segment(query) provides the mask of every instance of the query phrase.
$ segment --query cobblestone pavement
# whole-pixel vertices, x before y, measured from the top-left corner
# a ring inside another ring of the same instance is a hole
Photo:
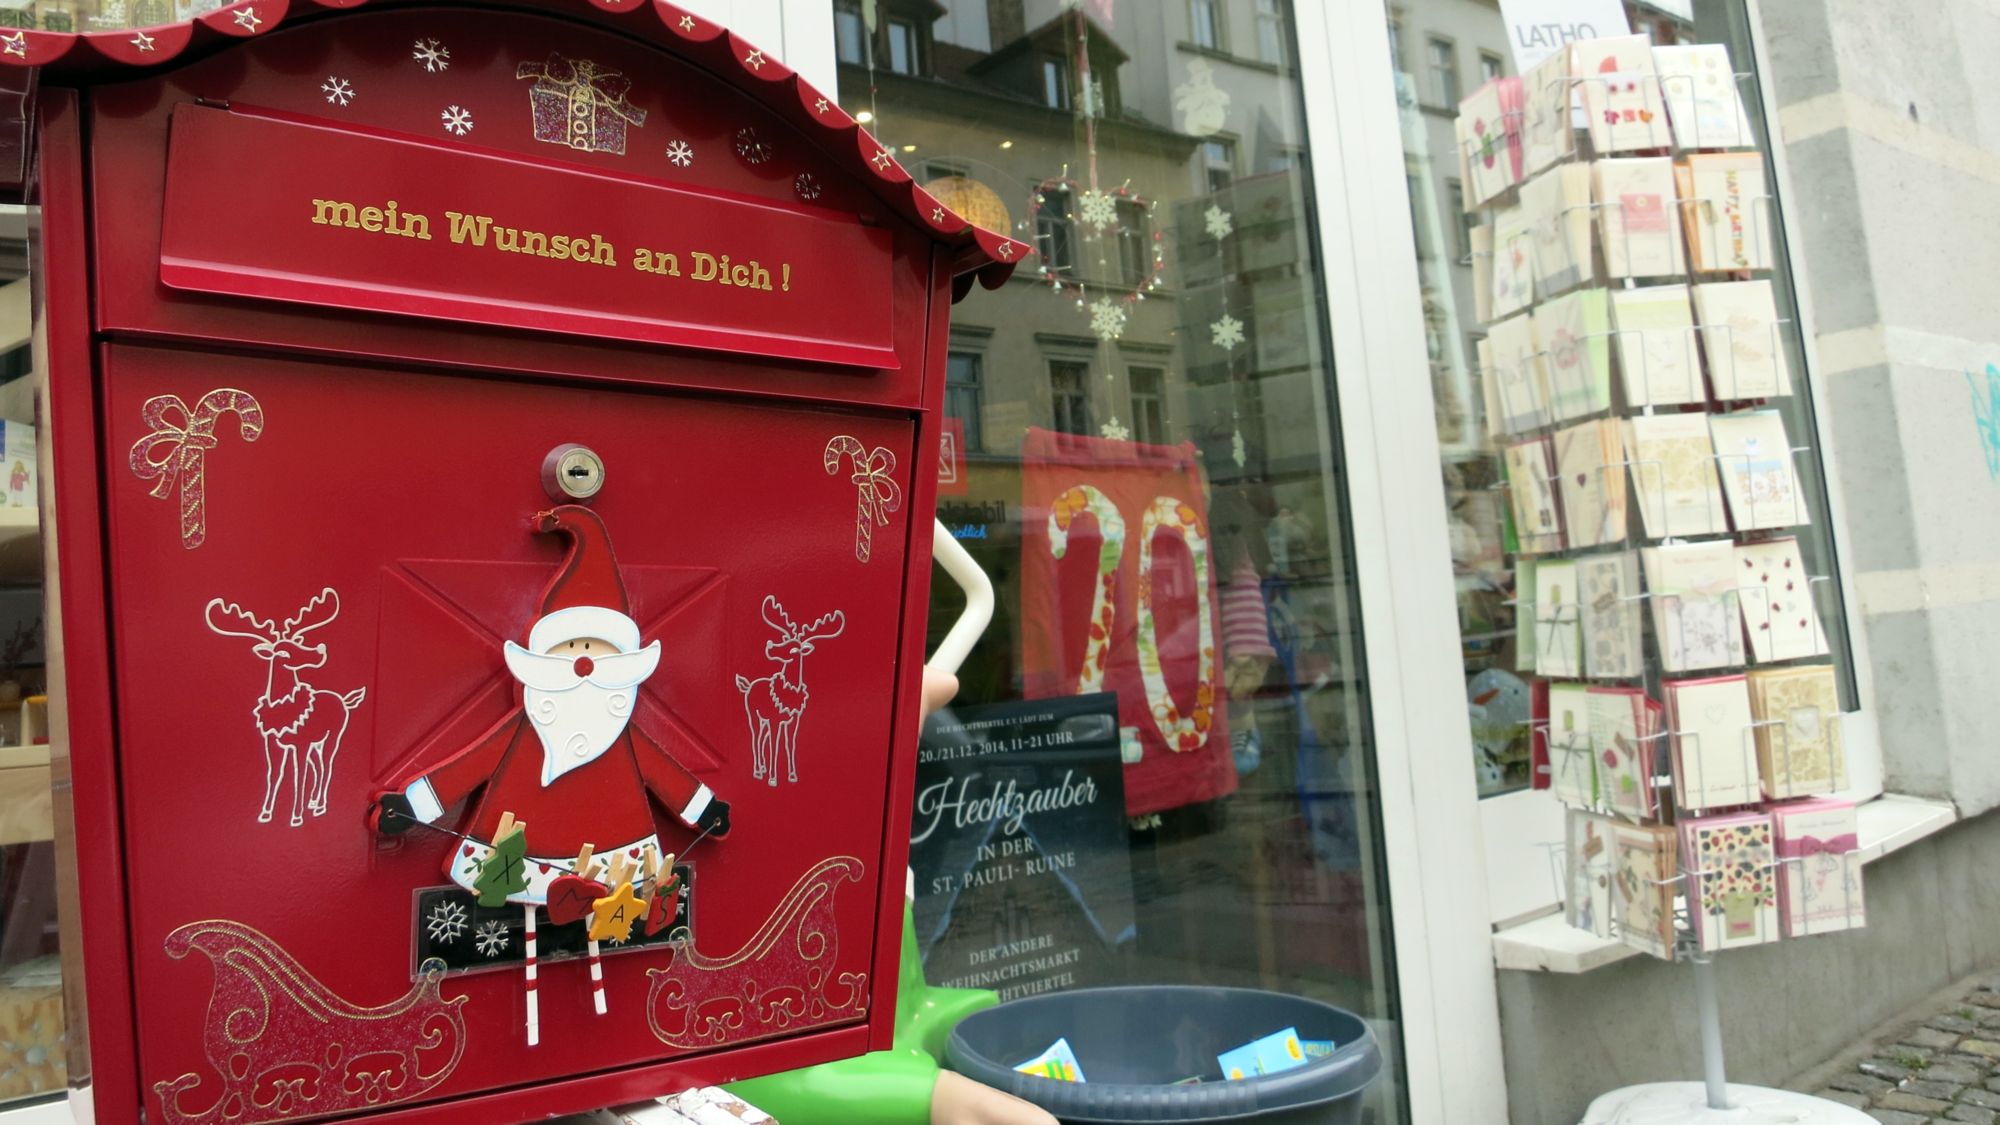
[[[1989,1125],[2000,1122],[2000,975],[1973,982],[1963,996],[1927,1018],[1914,1019],[1881,1039],[1868,1057],[1826,1079],[1817,1095],[1861,1109],[1887,1125],[1924,1125],[1935,1122],[1966,1122]]]

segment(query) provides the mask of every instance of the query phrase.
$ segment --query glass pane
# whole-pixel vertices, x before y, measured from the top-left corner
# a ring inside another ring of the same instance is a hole
[[[1487,96],[1522,97],[1488,127],[1500,144],[1459,147],[1455,119],[1399,99],[1450,520],[1466,685],[1482,794],[1497,795],[1530,786],[1538,699],[1552,682],[1642,689],[1661,700],[1663,680],[1732,673],[1752,664],[1846,661],[1847,641],[1825,522],[1824,493],[1782,240],[1760,117],[1729,112],[1727,93],[1758,103],[1752,61],[1738,0],[1691,0],[1691,20],[1649,11],[1633,27],[1655,46],[1714,43],[1728,52],[1713,64],[1724,132],[1677,138],[1664,111],[1647,149],[1586,126],[1583,77],[1573,112],[1552,95],[1556,124],[1540,135],[1573,139],[1567,156],[1524,148],[1520,156],[1559,171],[1529,170],[1515,183],[1481,193],[1512,165],[1505,122],[1536,119],[1536,75],[1512,52],[1501,14],[1449,0],[1409,0],[1388,35],[1449,33],[1458,44],[1480,52],[1486,76],[1514,71],[1467,97],[1475,119]],[[1795,541],[1804,578],[1794,600],[1749,587],[1731,593],[1718,620],[1722,662],[1696,661],[1679,640],[1687,617],[1669,609],[1652,576],[1634,577],[1624,604],[1640,608],[1610,615],[1570,601],[1574,614],[1546,608],[1571,565],[1669,541],[1724,542],[1725,536],[1751,549],[1729,548],[1737,562]],[[1693,418],[1697,441],[1767,411],[1783,423],[1758,457],[1710,451],[1718,488],[1690,523],[1664,527],[1650,497],[1665,497],[1665,479],[1622,426],[1629,419]],[[1551,511],[1565,509],[1560,540],[1521,526],[1507,454],[1548,437]],[[1659,158],[1666,209],[1622,219],[1630,199],[1601,179],[1645,158]],[[1773,479],[1751,468],[1788,455],[1794,462],[1786,514],[1731,508],[1731,478],[1743,480],[1750,504]],[[1737,333],[1791,384],[1775,394],[1733,394]],[[1562,458],[1605,419],[1616,423],[1618,456]],[[1724,313],[1732,292],[1707,287],[1732,282],[1769,287],[1765,312]],[[1655,225],[1692,292],[1639,258]],[[1540,372],[1541,405],[1497,389],[1509,370]],[[1765,638],[1786,627],[1805,647],[1767,648]],[[1844,707],[1853,707],[1848,675],[1837,672]],[[1528,287],[1515,314],[1514,277]],[[1397,74],[1399,92],[1415,88],[1410,75]],[[1572,627],[1582,654],[1569,659]],[[1561,183],[1562,167],[1583,169]],[[1525,325],[1533,342],[1517,349]]]
[[[857,64],[864,63],[866,32],[860,10],[855,7],[836,7],[835,14],[836,48],[838,59],[842,62]]]
[[[997,584],[997,618],[962,670],[959,699],[928,731],[913,835],[919,935],[932,983],[996,989],[1006,996],[1113,982],[1239,985],[1316,998],[1359,1013],[1394,1051],[1397,1015],[1371,735],[1311,184],[1316,138],[1304,125],[1298,79],[1261,61],[1252,31],[1268,25],[1292,58],[1291,5],[1262,0],[1130,4],[942,0],[927,29],[935,76],[922,82],[852,64],[840,67],[841,103],[897,152],[907,146],[963,177],[929,185],[978,222],[1034,241],[1040,253],[997,291],[976,290],[954,308],[947,412],[965,418],[969,458],[941,496],[941,516]],[[1069,89],[1094,91],[1063,114],[1047,114],[1047,60],[1062,60]],[[963,599],[940,578],[932,612],[933,642],[944,634]],[[1162,1065],[1161,1082],[1220,1071],[1197,1050]],[[1400,1079],[1378,1082],[1376,1121],[1402,1121]],[[1244,58],[1201,47],[1241,28]],[[987,820],[1017,797],[1035,812]]]

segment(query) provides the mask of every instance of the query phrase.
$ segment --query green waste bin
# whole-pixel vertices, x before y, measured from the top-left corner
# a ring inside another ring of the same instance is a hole
[[[1371,1031],[1357,1015],[1318,1001],[1259,990],[1181,986],[1122,986],[1053,993],[1010,1001],[966,1017],[953,1029],[944,1052],[946,1065],[968,1077],[1041,1106],[1069,1125],[1236,1122],[1276,1125],[1359,1125],[1366,1090],[1382,1069],[1381,1051]],[[1219,1054],[1292,1026],[1303,1040],[1333,1040],[1333,1054],[1278,1073],[1225,1081],[1216,1058]],[[1072,1083],[1016,1072],[1013,1067],[1038,1055],[1058,1038],[1067,1038],[1087,1082]],[[1199,1076],[1198,1084],[1175,1084]]]

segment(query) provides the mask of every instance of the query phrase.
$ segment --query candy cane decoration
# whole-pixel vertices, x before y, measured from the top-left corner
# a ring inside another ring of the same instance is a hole
[[[823,454],[823,465],[828,474],[837,474],[842,458],[848,459],[852,467],[851,482],[857,487],[857,516],[855,554],[859,562],[868,563],[871,554],[873,526],[888,524],[889,513],[899,510],[902,498],[901,486],[892,478],[898,462],[889,448],[879,446],[870,451],[856,438],[841,434],[829,440]]]
[[[203,395],[191,411],[179,396],[170,394],[152,397],[142,407],[142,418],[151,431],[132,445],[129,457],[130,468],[141,480],[158,480],[149,494],[164,500],[178,484],[182,543],[187,550],[200,547],[205,540],[205,454],[219,444],[214,434],[215,424],[224,413],[236,413],[242,439],[252,443],[260,437],[265,423],[261,406],[250,393],[225,387]]]
[[[1102,691],[1111,642],[1114,613],[1115,581],[1125,547],[1125,524],[1114,503],[1097,488],[1086,484],[1071,487],[1055,500],[1048,520],[1051,555],[1060,561],[1067,553],[1070,526],[1080,514],[1095,516],[1102,541],[1098,557],[1098,577],[1092,605],[1088,640],[1078,680],[1078,694]]]
[[[1208,542],[1197,513],[1190,505],[1170,497],[1157,496],[1142,517],[1138,564],[1139,572],[1137,648],[1141,673],[1153,721],[1171,750],[1185,752],[1201,748],[1206,743],[1212,726],[1216,679],[1216,659],[1211,616]],[[1196,702],[1190,716],[1181,715],[1168,690],[1159,653],[1157,627],[1152,596],[1152,541],[1160,528],[1179,532],[1187,545],[1193,563],[1200,656]]]
[[[537,1046],[539,1041],[539,1010],[537,984],[538,970],[537,925],[537,905],[524,903],[525,925],[524,939],[525,949],[525,959],[524,963],[526,1010],[526,1039],[529,1046]]]

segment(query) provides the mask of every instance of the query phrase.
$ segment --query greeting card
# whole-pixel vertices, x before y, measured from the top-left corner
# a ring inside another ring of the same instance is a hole
[[[1774,942],[1780,939],[1775,872],[1776,856],[1772,819],[1768,814],[1750,813],[1690,819],[1681,824],[1685,870],[1688,874],[1689,914],[1700,948],[1709,951]]]
[[[1551,683],[1549,687],[1549,716],[1548,741],[1553,795],[1571,805],[1594,807],[1598,804],[1600,788],[1597,756],[1593,748],[1590,689],[1585,685],[1572,683]]]
[[[1608,295],[1604,289],[1580,289],[1552,299],[1533,311],[1536,336],[1543,349],[1551,412],[1557,423],[1610,409],[1611,403],[1610,370],[1610,323]]]
[[[1676,276],[1686,272],[1672,159],[1662,157],[1601,160],[1593,163],[1593,192],[1600,220],[1602,243],[1609,275],[1614,278]]]
[[[1631,408],[1705,402],[1706,396],[1702,381],[1689,288],[1682,283],[1612,291],[1611,295],[1618,359],[1626,402]]]
[[[1683,217],[1695,271],[1765,270],[1774,267],[1771,224],[1774,215],[1760,152],[1723,154],[1694,154],[1675,167]]]
[[[1662,670],[1672,673],[1744,665],[1743,636],[1739,619],[1737,582],[1733,542],[1722,540],[1644,548],[1641,552]]]
[[[1687,413],[1645,416],[1629,419],[1625,443],[1645,534],[1652,538],[1680,537],[1722,533],[1727,530],[1725,507],[1720,491],[1711,435],[1705,413]]]
[[[1654,725],[1644,692],[1636,688],[1612,687],[1593,687],[1589,689],[1591,744],[1596,755],[1601,805],[1634,819],[1655,816],[1657,805],[1653,784]]]
[[[1827,664],[1751,670],[1749,679],[1760,771],[1765,795],[1774,799],[1834,793],[1848,786],[1839,696],[1833,668]]]
[[[1530,557],[1521,557],[1516,560],[1514,578],[1515,606],[1515,671],[1532,672],[1536,665],[1536,631],[1533,627],[1538,562]]]
[[[1650,39],[1642,35],[1581,40],[1572,44],[1572,72],[1581,92],[1594,148],[1599,153],[1666,148],[1672,143],[1672,136],[1655,68]]]
[[[1737,546],[1739,605],[1754,660],[1761,664],[1827,654],[1827,642],[1815,604],[1813,585],[1805,569],[1798,541],[1793,537]],[[1589,582],[1579,574],[1587,592]],[[1585,623],[1588,629],[1588,611],[1586,606]]]
[[[1524,115],[1521,80],[1517,77],[1489,81],[1460,102],[1458,120],[1461,148],[1470,170],[1469,201],[1484,204],[1522,180],[1522,127]]]
[[[1614,863],[1612,840],[1615,820],[1579,809],[1569,809],[1566,822],[1566,859],[1567,893],[1565,899],[1565,920],[1571,926],[1602,938],[1611,938],[1616,931],[1613,915],[1612,894]]]
[[[1553,476],[1553,460],[1550,440],[1544,437],[1508,446],[1506,456],[1510,502],[1516,524],[1519,554],[1537,554],[1560,550],[1565,546],[1560,506]]]
[[[1669,961],[1675,955],[1674,901],[1680,887],[1677,841],[1672,828],[1616,823],[1611,827],[1614,877],[1612,904],[1617,935],[1623,943]]]
[[[1636,553],[1628,551],[1615,554],[1587,556],[1576,560],[1586,675],[1594,679],[1630,679],[1643,675],[1639,605],[1639,565]]]
[[[1589,165],[1572,163],[1560,165],[1532,178],[1521,188],[1520,203],[1532,230],[1534,262],[1537,285],[1544,296],[1563,291],[1590,279],[1594,272],[1594,228]]]
[[[1491,352],[1492,367],[1501,433],[1517,433],[1549,424],[1551,416],[1545,369],[1545,356],[1538,345],[1533,316],[1525,314],[1500,320],[1489,327],[1487,339]]]
[[[1548,680],[1528,680],[1530,788],[1538,790],[1550,789],[1552,782],[1548,737],[1550,717],[1549,699],[1550,685]],[[1471,713],[1476,731],[1483,720],[1490,725],[1495,717],[1489,705],[1480,701],[1483,696],[1497,701],[1508,696],[1504,688],[1478,689],[1479,675],[1468,683]],[[1496,756],[1475,732],[1475,741],[1481,743],[1480,750],[1490,758]],[[1506,673],[1490,670],[1480,674],[1496,682]],[[1511,748],[1512,732],[1502,732],[1502,737]],[[1481,777],[1482,793],[1488,780],[1488,776]]]
[[[1523,137],[1525,173],[1531,175],[1574,152],[1573,88],[1570,77],[1570,52],[1565,48],[1554,53],[1523,76],[1525,115]]]
[[[1711,381],[1717,401],[1726,402],[1791,395],[1792,387],[1784,354],[1771,282],[1763,280],[1694,284],[1693,297]]]
[[[1747,682],[1742,674],[1698,680],[1666,681],[1663,685],[1673,756],[1675,795],[1679,809],[1700,810],[1757,803],[1761,796],[1753,737],[1754,729]]]
[[[1475,302],[1475,317],[1480,324],[1489,324],[1495,319],[1492,305],[1494,249],[1493,240],[1494,229],[1488,222],[1469,227],[1469,244],[1473,277],[1473,290]]]
[[[1704,149],[1755,146],[1756,140],[1743,105],[1726,45],[1719,44],[1655,46],[1652,53],[1676,145],[1683,149]]]
[[[1850,802],[1834,800],[1816,800],[1772,806],[1778,856],[1778,885],[1785,935],[1793,937],[1865,927],[1865,910],[1856,811]]]
[[[1539,675],[1555,677],[1580,677],[1583,668],[1576,563],[1565,560],[1543,560],[1536,568],[1536,597],[1534,617],[1536,636],[1536,671]]]
[[[1626,534],[1626,478],[1623,448],[1623,427],[1618,420],[1601,419],[1556,432],[1554,442],[1568,547],[1577,548],[1624,541]]]
[[[1534,239],[1529,217],[1523,207],[1516,205],[1494,212],[1494,233],[1493,284],[1492,312],[1495,317],[1504,317],[1526,308],[1533,302],[1535,294]]]
[[[1734,526],[1739,531],[1788,527],[1810,523],[1809,512],[1798,485],[1792,452],[1781,415],[1774,410],[1710,416],[1710,428],[1718,469]]]

